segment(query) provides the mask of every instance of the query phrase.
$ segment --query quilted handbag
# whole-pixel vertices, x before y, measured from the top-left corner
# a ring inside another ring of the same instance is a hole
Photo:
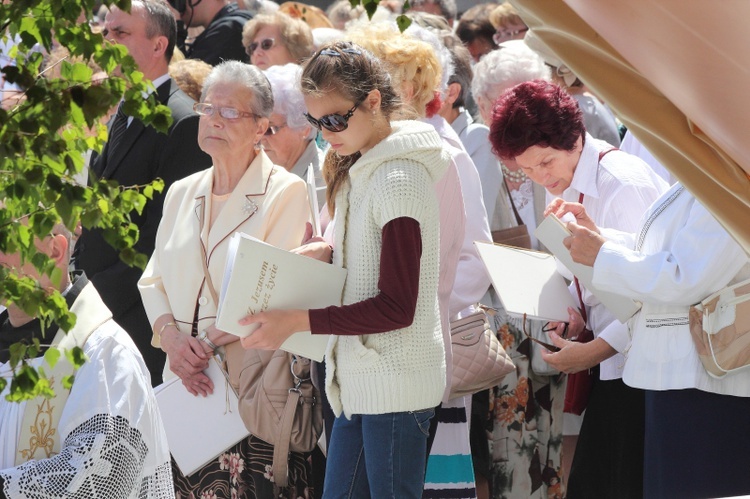
[[[450,399],[472,394],[497,385],[509,373],[515,370],[515,366],[490,327],[486,314],[481,310],[466,317],[451,322],[452,368]]]
[[[744,368],[750,366],[750,280],[745,280],[716,292],[698,304],[691,307],[689,313],[690,331],[700,359],[708,374],[718,379]]]

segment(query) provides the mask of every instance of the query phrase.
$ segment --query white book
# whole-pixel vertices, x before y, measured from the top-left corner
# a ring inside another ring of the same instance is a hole
[[[313,230],[312,236],[316,237],[321,236],[320,209],[318,201],[318,195],[316,187],[315,171],[312,163],[308,165],[306,179],[308,194],[308,198],[311,214],[311,222]]]
[[[640,303],[629,298],[596,288],[593,284],[593,267],[574,262],[569,251],[563,244],[563,240],[572,234],[562,221],[551,213],[540,223],[535,232],[536,237],[544,244],[569,271],[578,278],[580,283],[598,298],[601,303],[621,322],[625,322],[633,316],[641,307]]]
[[[226,450],[249,435],[239,413],[237,396],[216,359],[212,357],[208,367],[204,372],[212,381],[214,385],[213,393],[207,397],[195,396],[188,392],[178,377],[172,378],[154,389],[171,453],[180,470],[185,476],[189,476],[216,458]]]
[[[507,313],[512,316],[521,317],[525,314],[530,318],[552,321],[569,322],[568,307],[578,308],[568,289],[564,278],[558,273],[555,258],[549,254],[500,244],[475,241],[476,246],[494,287]]]
[[[249,336],[260,325],[256,324],[241,326],[238,321],[247,315],[273,309],[315,309],[341,304],[343,289],[347,273],[345,269],[304,256],[280,249],[245,234],[237,232],[230,239],[216,322],[216,328],[241,337]],[[314,335],[308,331],[295,333],[282,344],[281,349],[316,361],[322,361],[327,347],[329,335]]]

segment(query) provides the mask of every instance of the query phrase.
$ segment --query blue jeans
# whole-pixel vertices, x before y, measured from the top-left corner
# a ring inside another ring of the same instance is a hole
[[[350,421],[343,415],[335,419],[328,454],[323,499],[349,498],[354,499],[421,498],[424,485],[427,437],[429,432],[430,420],[434,414],[433,408],[419,411],[392,413],[377,415],[353,415]]]

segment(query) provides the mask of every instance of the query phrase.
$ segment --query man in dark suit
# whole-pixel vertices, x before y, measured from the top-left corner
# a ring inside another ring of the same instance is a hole
[[[168,7],[160,0],[133,0],[130,14],[115,7],[107,14],[103,35],[109,40],[126,46],[146,78],[153,82],[159,102],[169,106],[174,121],[167,134],[161,133],[137,119],[126,116],[120,108],[112,118],[108,140],[101,154],[92,161],[91,170],[97,178],[116,180],[122,186],[144,185],[159,177],[165,181],[165,190],[147,204],[141,215],[132,212],[132,221],[139,227],[140,235],[136,250],[150,256],[154,248],[156,233],[161,216],[164,194],[174,181],[210,166],[210,158],[200,150],[197,141],[198,117],[192,110],[193,101],[181,91],[168,75],[168,64],[174,49],[176,37],[176,23]],[[101,230],[84,230],[77,244],[76,266],[84,270],[119,324],[130,334],[145,359],[155,385],[161,382],[166,356],[162,351],[151,346],[152,331],[136,284],[142,273],[140,269],[128,266],[120,260],[119,253],[105,241]]]

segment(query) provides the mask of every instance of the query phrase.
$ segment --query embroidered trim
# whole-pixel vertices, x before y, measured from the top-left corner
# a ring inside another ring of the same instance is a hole
[[[646,328],[657,328],[675,326],[682,326],[689,325],[689,317],[685,316],[674,316],[676,317],[654,318],[646,318]]]
[[[29,431],[31,435],[28,441],[29,448],[25,449],[19,449],[21,456],[26,460],[50,458],[53,454],[53,449],[55,441],[57,437],[57,430],[53,424],[53,412],[55,407],[52,405],[50,399],[44,399],[41,403],[36,406],[36,415]],[[37,451],[41,451],[41,455],[36,455]],[[34,410],[27,407],[27,410]],[[19,441],[19,446],[23,443]],[[60,387],[55,388],[60,390]]]
[[[673,193],[660,205],[659,205],[649,217],[642,228],[637,241],[636,247],[636,251],[640,251],[644,243],[646,234],[656,218],[684,191],[684,186],[680,185],[678,189]]]

